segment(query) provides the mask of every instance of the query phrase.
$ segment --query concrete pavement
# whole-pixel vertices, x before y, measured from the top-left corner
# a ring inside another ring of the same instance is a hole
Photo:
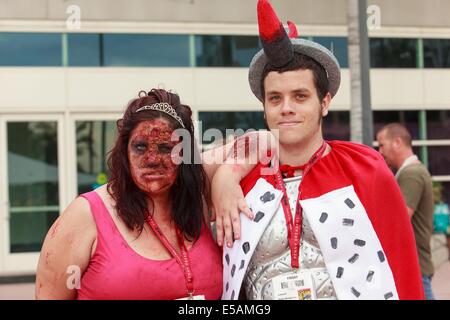
[[[450,300],[450,261],[447,261],[439,267],[436,271],[434,276],[432,280],[432,289],[436,299],[439,300]]]
[[[35,283],[21,283],[19,284],[4,284],[0,285],[0,300],[31,300],[35,299],[34,291]]]

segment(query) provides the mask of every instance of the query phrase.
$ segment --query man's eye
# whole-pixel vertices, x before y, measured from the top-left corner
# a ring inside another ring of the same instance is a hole
[[[302,100],[306,99],[306,95],[302,94],[298,94],[297,96],[296,94],[296,98],[300,100]]]
[[[280,97],[278,96],[271,96],[270,98],[269,96],[269,101],[272,102],[276,102],[280,100]]]

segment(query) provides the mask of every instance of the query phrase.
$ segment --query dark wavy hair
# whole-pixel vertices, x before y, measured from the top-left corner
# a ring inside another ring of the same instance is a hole
[[[261,88],[264,99],[265,97],[265,92],[264,83],[265,79],[270,72],[275,71],[279,73],[283,73],[288,71],[305,70],[312,70],[314,82],[318,97],[320,102],[322,102],[324,98],[329,91],[329,83],[326,71],[319,63],[312,58],[303,54],[299,53],[294,53],[294,59],[286,65],[282,67],[275,67],[270,64],[267,64],[263,71],[261,79]]]
[[[117,121],[118,136],[115,145],[108,155],[108,166],[111,173],[108,183],[107,191],[115,201],[115,206],[119,216],[130,230],[138,230],[140,234],[149,215],[154,214],[148,210],[147,195],[137,187],[131,175],[127,149],[130,135],[140,122],[158,118],[164,118],[169,122],[172,129],[182,128],[180,123],[164,112],[148,110],[137,113],[135,111],[143,106],[161,102],[170,104],[175,110],[190,134],[191,159],[180,164],[176,181],[170,190],[171,208],[171,216],[176,225],[186,238],[193,240],[198,239],[202,225],[205,205],[210,204],[210,185],[205,172],[201,164],[196,164],[195,157],[199,158],[199,152],[194,137],[194,126],[191,118],[192,112],[189,106],[181,104],[178,95],[162,89],[154,89],[142,96],[143,91],[139,92],[139,97],[129,103],[122,118]]]

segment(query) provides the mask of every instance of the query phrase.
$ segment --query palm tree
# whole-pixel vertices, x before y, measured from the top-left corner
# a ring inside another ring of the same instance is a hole
[[[367,14],[366,12],[367,4],[366,0],[347,0],[348,47],[349,57],[349,65],[351,85],[351,109],[350,113],[351,135],[351,140],[357,142],[372,146],[373,138],[373,127],[371,106],[370,93],[370,63],[368,34],[366,20]]]

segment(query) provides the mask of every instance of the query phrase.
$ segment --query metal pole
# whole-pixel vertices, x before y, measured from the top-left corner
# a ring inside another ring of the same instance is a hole
[[[419,110],[419,140],[427,140],[427,123],[426,110]],[[416,64],[417,68],[422,69],[424,68],[424,54],[423,39],[421,38],[417,40],[417,59]],[[426,145],[422,145],[420,151],[420,155],[422,163],[428,168],[429,164],[428,159],[428,148]]]

